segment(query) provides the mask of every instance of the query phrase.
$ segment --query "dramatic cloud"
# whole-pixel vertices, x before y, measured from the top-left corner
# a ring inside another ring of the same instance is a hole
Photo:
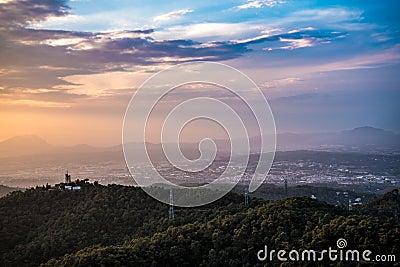
[[[311,1],[255,0],[232,2],[205,1],[152,3],[144,0],[139,0],[133,4],[128,1],[79,1],[69,2],[58,0],[2,0],[0,6],[0,104],[6,114],[10,109],[20,113],[21,107],[37,110],[49,107],[61,112],[68,107],[68,115],[72,110],[79,117],[88,113],[98,116],[114,112],[120,117],[133,90],[150,75],[170,65],[195,60],[223,61],[243,71],[258,83],[268,98],[275,99],[304,94],[305,98],[319,90],[326,90],[365,88],[373,83],[362,84],[364,80],[380,80],[374,86],[379,89],[399,84],[392,77],[397,75],[400,56],[397,15],[398,1],[389,1],[390,6],[364,2],[352,4],[344,0],[337,1],[333,4]],[[286,104],[294,99],[288,101],[276,101],[281,109],[288,112],[295,107]],[[321,103],[326,98],[312,98],[315,103]],[[318,80],[320,76],[330,72],[329,78]],[[344,75],[352,76],[341,85]]]
[[[285,3],[285,1],[281,0],[249,0],[247,3],[236,7],[239,9],[243,9],[256,8],[261,8],[266,6],[271,7],[275,6],[279,4]]]
[[[43,106],[46,100],[51,107],[66,107],[55,103],[64,101],[69,102],[96,94],[91,91],[73,90],[77,85],[64,77],[76,75],[124,71],[136,71],[147,70],[146,66],[168,63],[169,64],[194,60],[209,60],[220,61],[239,57],[249,50],[243,45],[224,43],[217,43],[210,46],[204,46],[200,43],[189,40],[157,40],[152,37],[154,30],[121,30],[106,32],[90,32],[36,29],[28,28],[31,23],[54,17],[66,16],[68,8],[64,1],[26,1],[19,1],[1,2],[0,7],[0,43],[2,55],[8,55],[0,57],[0,73],[2,84],[0,99],[11,101],[15,104],[29,104],[29,106]],[[169,17],[189,12],[189,10],[184,10],[173,14],[169,13]]]
[[[290,77],[292,78],[287,78],[276,80],[264,82],[260,87],[263,89],[267,89],[271,88],[282,87],[300,82],[303,80],[299,78]]]
[[[9,27],[5,28],[0,32],[2,47],[2,52],[8,56],[0,58],[0,69],[9,69],[1,74],[5,88],[30,88],[54,90],[53,94],[60,94],[60,89],[64,88],[66,94],[77,92],[68,90],[75,83],[62,77],[76,75],[123,71],[138,71],[132,66],[142,66],[142,68],[159,64],[170,64],[195,60],[207,60],[220,61],[238,58],[251,51],[247,46],[267,42],[272,44],[277,43],[289,43],[279,48],[298,48],[312,46],[336,38],[340,33],[323,32],[310,28],[289,31],[285,33],[268,34],[258,35],[266,30],[258,25],[243,25],[223,23],[219,24],[202,24],[185,26],[179,29],[185,35],[174,34],[178,39],[163,38],[154,29],[140,30],[121,30],[105,32],[90,32],[36,29],[26,27],[29,23],[42,20],[49,17],[66,16],[67,5],[62,1],[43,1],[40,5],[33,1],[31,6],[27,7],[29,1],[8,2],[0,5],[5,15],[0,20],[7,18],[14,23]],[[225,33],[232,34],[223,41],[210,41],[210,36]],[[236,35],[240,35],[247,30],[253,37],[242,40],[229,40]],[[181,10],[162,15],[166,18],[185,14],[191,10]],[[208,37],[208,41],[192,41],[196,37]],[[22,97],[28,94],[17,94]],[[79,97],[85,96],[79,93]]]
[[[256,25],[243,22],[239,23],[217,23],[205,22],[203,23],[194,23],[186,25],[181,25],[170,27],[165,28],[157,31],[153,33],[154,38],[159,39],[186,39],[195,40],[200,42],[221,41],[228,41],[237,38],[241,36],[249,36],[259,35],[260,31],[264,30],[264,26],[257,24]]]
[[[293,30],[286,33],[274,34],[266,34],[255,37],[248,39],[232,41],[233,43],[237,43],[245,45],[257,44],[264,43],[268,43],[268,47],[262,49],[269,51],[276,49],[295,49],[302,48],[311,47],[315,46],[319,44],[326,44],[331,42],[332,40],[344,37],[344,33],[338,32],[323,31],[317,30],[313,28],[304,28],[306,29]]]
[[[52,16],[62,16],[66,14],[68,10],[68,6],[66,5],[66,1],[62,0],[14,0],[10,1],[7,1],[0,3],[0,28],[24,26],[30,23],[40,21]]]
[[[152,19],[156,22],[160,22],[175,19],[179,18],[185,15],[185,14],[193,12],[193,10],[189,9],[184,9],[180,10],[174,11],[168,13],[157,16]]]

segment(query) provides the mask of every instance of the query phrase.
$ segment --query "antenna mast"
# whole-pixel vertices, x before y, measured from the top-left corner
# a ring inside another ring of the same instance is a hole
[[[169,219],[174,219],[174,214],[173,199],[173,195],[172,188],[170,188],[170,202],[169,215]]]

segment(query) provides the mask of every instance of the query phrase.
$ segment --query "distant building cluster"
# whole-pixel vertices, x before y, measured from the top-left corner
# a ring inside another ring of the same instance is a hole
[[[73,190],[71,191],[81,190],[83,185],[87,183],[90,180],[88,179],[81,180],[77,179],[77,180],[73,182],[70,175],[67,170],[66,174],[65,175],[65,179],[63,183],[57,184],[53,187],[52,187],[48,184],[45,185],[47,186],[43,186],[43,189],[48,191],[57,190],[57,189],[61,191],[66,190]]]

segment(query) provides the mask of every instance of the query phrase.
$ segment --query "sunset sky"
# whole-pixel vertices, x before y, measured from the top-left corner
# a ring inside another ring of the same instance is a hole
[[[196,60],[218,61],[233,66],[248,75],[263,91],[273,111],[278,132],[321,132],[342,130],[367,125],[400,132],[400,38],[399,1],[340,0],[322,1],[311,0],[163,1],[102,0],[0,0],[0,141],[18,135],[35,134],[54,144],[73,144],[84,143],[101,146],[113,145],[121,142],[122,121],[127,104],[138,86],[152,74],[174,64]]]

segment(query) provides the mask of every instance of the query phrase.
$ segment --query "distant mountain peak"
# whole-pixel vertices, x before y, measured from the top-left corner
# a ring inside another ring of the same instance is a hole
[[[355,131],[362,132],[360,131],[367,132],[383,132],[386,130],[378,128],[377,128],[370,126],[360,126],[362,127],[357,127],[350,131]]]
[[[15,144],[28,145],[26,144],[33,145],[41,145],[50,146],[50,144],[42,138],[36,135],[21,135],[19,136],[15,136],[0,142],[0,144]]]
[[[0,158],[3,157],[16,156],[41,153],[48,151],[54,147],[48,143],[43,139],[36,135],[23,135],[21,136],[16,136],[0,142]]]

